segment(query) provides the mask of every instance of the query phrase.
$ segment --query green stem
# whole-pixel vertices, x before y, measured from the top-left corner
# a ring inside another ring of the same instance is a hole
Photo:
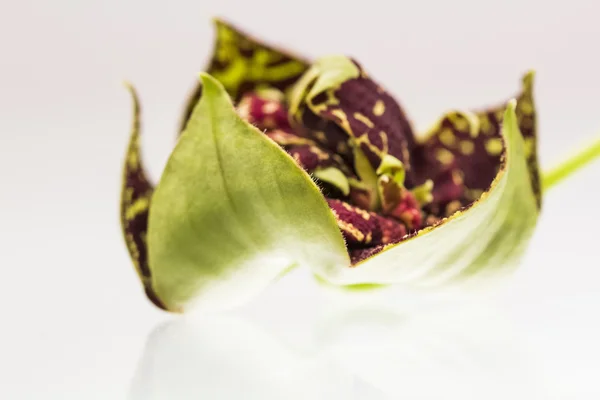
[[[544,191],[548,190],[596,158],[600,157],[600,138],[587,146],[582,150],[543,174],[542,181]]]

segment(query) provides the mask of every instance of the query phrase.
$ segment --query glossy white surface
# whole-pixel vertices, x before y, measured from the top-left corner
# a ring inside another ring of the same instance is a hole
[[[367,5],[309,0],[292,6],[287,2],[188,1],[171,4],[143,1],[27,0],[3,5],[0,14],[0,245],[0,398],[5,399],[336,399],[600,399],[600,312],[600,265],[598,247],[600,163],[596,163],[547,195],[538,229],[521,270],[488,296],[453,299],[414,298],[399,289],[370,296],[341,297],[316,285],[304,271],[295,271],[234,315],[175,318],[157,311],[144,299],[123,244],[118,223],[118,198],[121,164],[130,122],[130,103],[119,82],[126,77],[137,85],[144,105],[144,154],[156,179],[171,147],[183,100],[211,48],[212,34],[209,19],[213,14],[230,18],[253,33],[313,56],[342,52],[352,55],[397,95],[418,126],[424,129],[445,109],[497,103],[516,91],[522,71],[537,68],[536,94],[540,115],[540,152],[544,167],[600,132],[598,97],[600,61],[595,51],[600,31],[596,1],[573,0],[565,4],[531,0],[496,3],[467,0],[428,2],[369,1]]]

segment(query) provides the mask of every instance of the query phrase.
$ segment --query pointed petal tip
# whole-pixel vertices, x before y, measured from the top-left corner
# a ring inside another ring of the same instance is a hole
[[[130,81],[126,80],[122,80],[121,83],[122,86],[129,92],[133,95],[137,97],[137,95],[136,90],[134,86]]]
[[[220,82],[207,72],[202,71],[198,73],[198,77],[201,84],[204,88],[204,90],[212,90],[223,91],[225,90],[223,86]]]
[[[223,26],[230,26],[230,22],[229,24],[226,19],[220,16],[214,16],[210,18],[212,23],[214,27]]]
[[[523,91],[526,92],[531,92],[533,88],[533,84],[536,76],[536,72],[534,69],[530,69],[523,75],[522,79],[522,83]]]
[[[502,125],[501,134],[504,139],[509,143],[513,142],[517,135],[522,137],[522,133],[521,133],[518,125],[516,112],[517,102],[516,98],[513,98],[507,102],[507,106],[504,115]]]
[[[140,123],[139,119],[140,109],[140,102],[138,94],[135,88],[131,82],[125,80],[121,83],[128,92],[129,92],[133,107],[133,112],[134,116],[133,123],[134,136],[139,135]]]
[[[134,127],[138,127],[136,128],[139,129],[139,119],[137,116],[140,112],[140,100],[137,91],[131,82],[125,80],[121,83],[131,96],[131,100],[133,104],[133,110],[135,118],[134,119]]]
[[[199,73],[198,71],[198,78],[202,84],[205,80],[210,78],[210,74],[204,71],[200,71]]]

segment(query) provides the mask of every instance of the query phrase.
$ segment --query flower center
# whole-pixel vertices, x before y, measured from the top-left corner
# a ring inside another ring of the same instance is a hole
[[[406,164],[388,153],[382,156],[377,169],[373,168],[372,160],[368,158],[354,138],[346,137],[343,141],[336,137],[338,151],[333,151],[331,145],[323,145],[332,139],[325,136],[325,129],[308,134],[290,118],[284,95],[276,89],[268,88],[249,93],[243,96],[237,105],[239,115],[262,131],[291,155],[298,164],[315,178],[338,221],[338,225],[345,237],[351,254],[362,249],[398,242],[408,234],[435,223],[445,216],[434,198],[439,196],[438,183],[442,194],[452,193],[451,200],[462,193],[460,184],[448,186],[448,180],[456,178],[451,176],[435,180],[428,179],[418,185],[406,182]]]

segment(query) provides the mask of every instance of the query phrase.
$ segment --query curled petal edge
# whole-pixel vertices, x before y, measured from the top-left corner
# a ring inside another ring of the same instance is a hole
[[[471,205],[458,211],[434,225],[419,231],[398,243],[385,246],[376,254],[357,263],[353,267],[339,270],[334,274],[319,270],[316,275],[330,283],[344,286],[361,285],[382,285],[403,283],[424,286],[434,285],[456,280],[479,276],[516,266],[534,229],[539,212],[535,195],[532,189],[525,154],[525,145],[517,123],[516,100],[510,100],[504,114],[502,129],[504,147],[499,171],[489,188]]]

